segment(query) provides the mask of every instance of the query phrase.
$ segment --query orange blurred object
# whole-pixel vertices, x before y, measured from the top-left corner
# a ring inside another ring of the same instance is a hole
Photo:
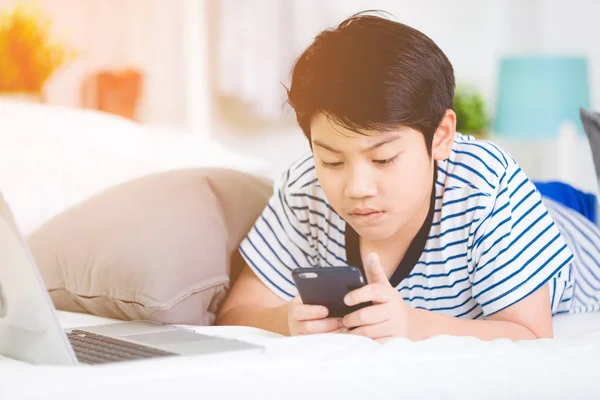
[[[76,53],[69,50],[61,44],[54,41],[51,36],[51,21],[36,4],[18,4],[13,9],[7,10],[0,9],[0,93],[29,94],[35,97],[41,97],[45,83],[57,70],[76,57]]]
[[[133,120],[137,120],[137,110],[142,89],[143,79],[142,74],[138,71],[134,69],[127,69],[122,71],[100,71],[89,76],[84,82],[82,88],[82,106],[86,108],[90,108],[121,116]]]

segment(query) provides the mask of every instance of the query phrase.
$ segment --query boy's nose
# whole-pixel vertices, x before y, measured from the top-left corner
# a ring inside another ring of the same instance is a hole
[[[346,180],[344,195],[349,198],[361,198],[376,196],[376,187],[374,179],[370,175],[368,171],[355,170],[348,173]]]

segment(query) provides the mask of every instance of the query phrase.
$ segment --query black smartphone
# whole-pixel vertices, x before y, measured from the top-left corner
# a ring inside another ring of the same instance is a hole
[[[371,302],[359,304],[351,307],[346,305],[343,300],[346,294],[365,285],[365,280],[361,272],[357,267],[349,266],[341,267],[305,268],[298,268],[292,271],[292,276],[302,300],[304,304],[325,306],[329,311],[328,317],[342,317],[349,313],[372,304]]]

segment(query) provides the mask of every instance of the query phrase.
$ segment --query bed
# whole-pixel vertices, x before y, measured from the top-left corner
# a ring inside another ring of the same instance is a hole
[[[227,353],[202,357],[174,358],[99,366],[62,367],[34,366],[0,358],[0,399],[55,399],[78,398],[94,399],[147,398],[183,398],[191,396],[206,398],[308,399],[313,398],[369,399],[388,398],[560,398],[595,399],[600,395],[597,364],[600,357],[600,314],[556,317],[554,323],[557,339],[515,343],[505,340],[485,342],[471,338],[440,337],[415,343],[400,339],[382,345],[350,335],[324,335],[284,338],[256,329],[241,327],[191,327],[198,332],[235,338],[264,345],[266,351],[259,353]],[[88,315],[59,312],[59,316],[64,328],[109,323],[110,320]]]
[[[0,357],[0,399],[57,399],[182,398],[186,397],[221,398],[301,399],[318,398],[362,399],[393,398],[600,398],[599,362],[600,358],[600,313],[578,315],[554,317],[555,339],[515,343],[505,340],[486,342],[475,339],[443,336],[416,343],[400,339],[381,345],[367,339],[346,335],[322,335],[288,338],[251,328],[241,327],[187,326],[199,332],[234,338],[264,345],[265,351],[256,353],[228,353],[199,357],[163,359],[89,367],[36,366]],[[219,145],[210,138],[170,131],[146,128],[120,119],[94,113],[53,107],[0,103],[0,186],[23,233],[27,235],[57,213],[107,187],[131,178],[158,171],[191,166],[222,166],[267,176],[270,166],[262,160],[250,158]],[[110,319],[90,315],[58,311],[59,319],[64,328],[111,323]]]

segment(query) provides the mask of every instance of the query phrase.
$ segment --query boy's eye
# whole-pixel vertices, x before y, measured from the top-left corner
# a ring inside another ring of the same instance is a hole
[[[393,163],[397,156],[395,156],[393,157],[388,159],[378,160],[373,160],[374,163],[380,165],[388,165]]]
[[[330,163],[323,161],[321,161],[322,166],[328,168],[333,168],[342,165],[342,162],[336,162]]]

